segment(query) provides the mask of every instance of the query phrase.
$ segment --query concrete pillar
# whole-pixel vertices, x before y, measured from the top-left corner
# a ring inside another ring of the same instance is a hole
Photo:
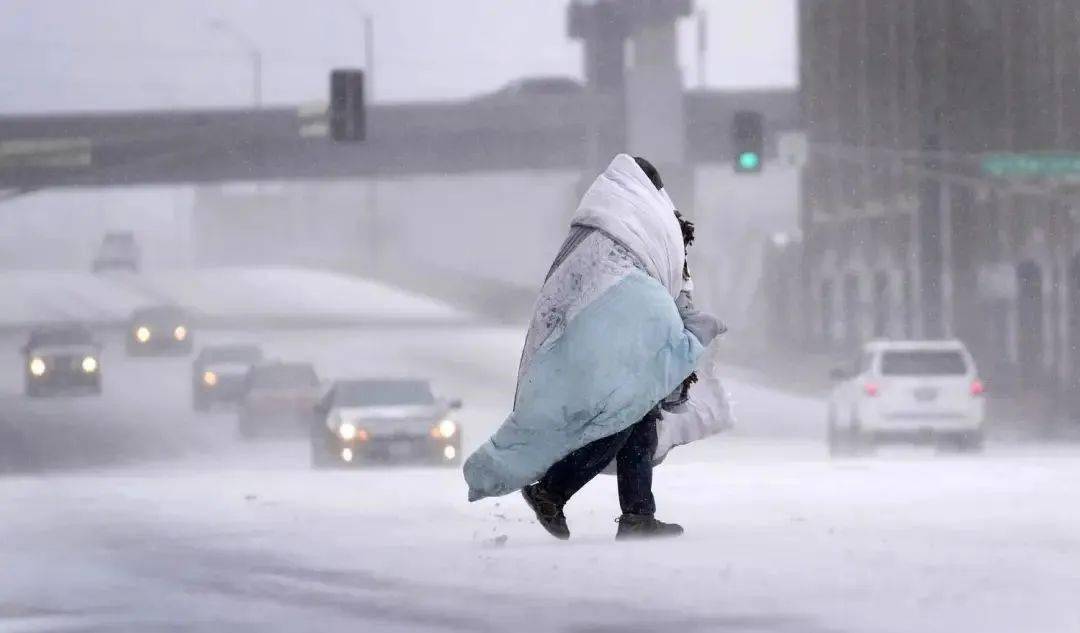
[[[630,17],[621,0],[597,0],[588,3],[577,1],[571,3],[567,10],[567,30],[571,38],[581,40],[584,46],[584,72],[587,85],[594,92],[622,94],[624,87],[625,53],[624,44],[630,28]]]
[[[953,249],[955,247],[953,231],[953,206],[954,190],[952,185],[943,185],[940,213],[940,243],[942,265],[940,271],[940,289],[941,301],[939,330],[942,336],[951,338],[956,336],[954,325],[956,305],[955,278],[956,273]]]
[[[631,61],[625,78],[627,148],[631,153],[644,156],[657,165],[683,165],[685,161],[685,119],[681,71],[678,66],[676,28],[675,19],[646,23],[631,35]]]

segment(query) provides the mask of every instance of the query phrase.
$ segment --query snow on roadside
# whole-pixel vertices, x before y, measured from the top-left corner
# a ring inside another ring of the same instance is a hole
[[[319,317],[351,319],[467,321],[469,315],[444,303],[370,280],[322,270],[295,268],[215,268],[147,273],[139,282],[174,301],[211,317],[301,317],[308,315]]]
[[[0,315],[0,326],[75,320],[123,323],[136,307],[165,303],[177,303],[210,318],[235,320],[256,319],[301,321],[306,318],[347,322],[469,322],[474,316],[441,302],[366,279],[321,270],[294,268],[211,268],[156,271],[135,275],[126,273],[104,274],[52,271],[8,271],[0,274],[0,294],[9,308]]]
[[[615,480],[601,477],[567,507],[575,539],[560,544],[543,533],[516,496],[468,505],[458,471],[395,469],[324,473],[293,469],[240,469],[210,472],[102,475],[93,479],[93,491],[81,477],[3,483],[9,499],[14,486],[32,509],[14,524],[50,525],[71,535],[125,534],[166,549],[173,539],[195,549],[272,557],[286,574],[332,569],[422,588],[412,599],[460,615],[485,615],[520,625],[534,616],[528,604],[565,604],[565,610],[554,614],[547,605],[537,617],[563,622],[591,622],[590,601],[624,607],[626,614],[661,624],[676,618],[696,623],[731,616],[792,618],[804,624],[790,630],[918,631],[1069,631],[1080,616],[1075,602],[1080,564],[1080,493],[1074,485],[1080,471],[1075,449],[938,458],[918,453],[835,463],[809,453],[803,460],[740,460],[739,440],[731,440],[726,461],[664,466],[656,473],[661,517],[684,522],[689,532],[682,540],[640,544],[614,544]],[[21,533],[9,525],[0,530],[7,542],[27,546],[49,535]],[[28,501],[48,490],[49,505]],[[248,569],[219,570],[244,575]]]
[[[126,319],[132,310],[145,302],[143,294],[116,283],[109,277],[77,272],[37,271],[0,271],[0,296],[4,297],[4,309],[0,315],[0,326],[33,323],[44,321],[69,321],[73,320],[114,321]]]

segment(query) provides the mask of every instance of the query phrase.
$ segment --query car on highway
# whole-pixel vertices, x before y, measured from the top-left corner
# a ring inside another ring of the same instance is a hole
[[[101,346],[87,327],[72,324],[40,327],[32,330],[22,350],[26,395],[32,397],[66,394],[100,394],[102,390],[101,373]]]
[[[831,454],[844,454],[890,442],[928,443],[970,451],[981,450],[984,437],[985,387],[978,375],[974,360],[962,342],[954,340],[935,341],[874,341],[864,346],[858,359],[832,372],[832,378],[836,381],[829,398],[827,412],[827,440]]]
[[[133,233],[129,231],[107,232],[103,238],[91,266],[94,273],[116,270],[120,270],[132,272],[138,272],[140,267],[141,255],[140,249]]]
[[[319,403],[311,429],[311,454],[313,468],[381,463],[422,463],[454,466],[460,462],[462,429],[450,414],[461,407],[460,399],[445,401],[434,398],[429,381],[414,379],[336,380]]]
[[[259,346],[251,344],[231,344],[202,347],[192,364],[192,386],[193,408],[197,411],[207,411],[215,405],[236,405],[244,394],[248,373],[253,366],[263,361],[263,352]]]
[[[533,76],[519,79],[512,81],[495,92],[487,95],[486,99],[505,100],[517,100],[553,96],[571,96],[578,95],[584,92],[584,86],[577,80],[571,77],[561,76]]]
[[[136,309],[130,316],[126,336],[126,350],[130,356],[188,355],[193,349],[193,337],[191,329],[191,317],[182,307],[170,305],[163,305]]]
[[[252,438],[261,436],[300,435],[305,433],[310,424],[322,391],[319,379],[314,367],[310,363],[271,361],[254,365],[248,373],[238,411],[238,431],[241,437]]]

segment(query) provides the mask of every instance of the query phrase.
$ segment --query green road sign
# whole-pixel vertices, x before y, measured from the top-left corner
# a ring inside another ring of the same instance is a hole
[[[1080,175],[1080,153],[1032,154],[1002,154],[989,154],[982,159],[981,166],[983,172],[990,175],[1000,176],[1053,177],[1057,176]]]
[[[741,169],[748,170],[754,170],[758,168],[760,164],[760,156],[754,152],[745,152],[739,155],[738,162]]]

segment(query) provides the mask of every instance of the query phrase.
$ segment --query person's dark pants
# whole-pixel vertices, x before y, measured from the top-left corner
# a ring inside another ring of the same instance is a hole
[[[655,502],[652,492],[652,459],[657,446],[657,422],[660,418],[659,408],[652,411],[641,420],[623,431],[597,440],[573,452],[552,466],[539,482],[540,487],[564,505],[573,495],[598,474],[614,459],[617,467],[617,479],[620,504],[623,513],[653,516],[655,512]]]

